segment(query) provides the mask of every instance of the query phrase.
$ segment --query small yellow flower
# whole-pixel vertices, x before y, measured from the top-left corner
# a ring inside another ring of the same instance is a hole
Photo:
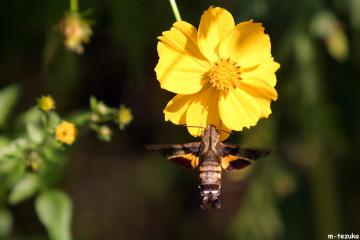
[[[246,127],[254,126],[260,118],[266,118],[271,114],[270,102],[277,99],[277,93],[274,87],[276,83],[275,71],[279,68],[279,64],[275,62],[271,54],[271,43],[268,35],[264,33],[264,29],[261,24],[250,21],[242,22],[236,25],[232,16],[227,10],[217,7],[211,7],[202,15],[198,30],[188,22],[180,21],[176,22],[170,30],[165,32],[160,36],[157,48],[159,56],[159,61],[155,69],[161,88],[178,94],[169,102],[164,110],[165,120],[169,120],[175,124],[184,124],[195,126],[205,127],[212,124],[221,130],[221,140],[225,139],[230,135],[226,131],[235,130],[239,131]],[[202,134],[202,129],[189,127],[188,130],[194,137]]]
[[[71,145],[75,140],[77,135],[77,131],[76,126],[72,123],[65,121],[63,121],[57,126],[56,131],[56,137],[55,135],[56,140],[57,140],[66,144]]]
[[[133,115],[132,114],[131,109],[128,108],[123,105],[121,105],[119,109],[118,116],[118,120],[120,129],[124,129],[133,119]]]
[[[50,96],[49,95],[47,96],[42,96],[42,97],[38,99],[38,105],[39,109],[40,109],[45,112],[47,112],[54,109],[55,107],[55,103],[54,99]]]
[[[66,14],[63,20],[61,21],[60,26],[60,30],[63,34],[65,37],[65,46],[69,49],[76,52],[76,53],[81,54],[85,51],[84,50],[83,43],[88,43],[92,34],[92,31],[90,25],[87,21],[83,19],[79,13],[73,12],[71,13],[66,13]]]

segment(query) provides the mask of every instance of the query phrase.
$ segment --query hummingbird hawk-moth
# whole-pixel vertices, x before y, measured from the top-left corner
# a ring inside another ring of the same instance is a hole
[[[262,150],[246,148],[241,148],[240,146],[221,142],[219,133],[214,125],[209,125],[203,132],[201,141],[182,144],[146,145],[147,150],[158,152],[167,157],[171,162],[189,169],[193,169],[199,166],[199,176],[200,182],[199,187],[202,200],[200,205],[202,209],[221,209],[221,204],[219,198],[220,197],[221,179],[221,173],[223,169],[229,171],[244,168],[252,164],[253,161],[261,157],[267,156],[270,152],[266,150]]]

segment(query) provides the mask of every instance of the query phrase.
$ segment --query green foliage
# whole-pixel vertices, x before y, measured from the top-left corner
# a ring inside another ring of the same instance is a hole
[[[20,90],[19,86],[15,84],[16,85],[12,85],[5,88],[0,91],[0,101],[1,105],[0,110],[0,129],[4,128],[6,126],[9,115],[14,108],[19,96]]]
[[[27,134],[29,138],[30,141],[34,144],[39,144],[44,141],[45,136],[45,132],[43,131],[39,125],[32,123],[30,123],[26,125]]]
[[[7,239],[13,227],[13,217],[10,211],[6,209],[0,209],[0,239]]]
[[[53,190],[47,190],[39,194],[36,200],[35,207],[40,220],[45,227],[49,235],[51,240],[71,240],[71,229],[72,207],[72,203],[70,197],[65,193],[61,191],[52,189]]]
[[[65,161],[65,147],[61,140],[56,138],[57,129],[63,119],[54,111],[42,111],[36,107],[32,107],[17,118],[13,127],[17,130],[17,136],[12,139],[6,136],[0,137],[0,179],[2,183],[0,186],[0,193],[8,191],[7,202],[11,205],[16,205],[36,195],[36,211],[41,221],[46,228],[49,235],[52,240],[70,240],[72,235],[70,226],[72,214],[72,205],[70,197],[58,190],[43,190],[48,189],[57,182],[61,175]],[[91,97],[91,111],[79,111],[70,115],[67,119],[73,122],[80,133],[89,128],[93,130],[97,133],[100,140],[106,141],[110,141],[112,133],[110,128],[105,125],[108,121],[117,122],[118,109],[109,107],[102,102]],[[12,219],[10,213],[6,209],[2,209],[0,213],[0,228],[4,228],[0,233],[0,238],[9,234],[12,224]],[[0,93],[0,97],[10,106],[14,104],[17,88],[10,87]],[[0,208],[2,201],[0,194]],[[6,112],[10,112],[11,107]],[[3,113],[5,116],[5,109]]]
[[[121,111],[127,109],[123,104],[118,108],[112,108],[108,106],[103,102],[97,100],[93,95],[90,99],[90,103],[91,113],[89,117],[90,121],[90,128],[96,132],[100,140],[105,141],[110,141],[112,136],[112,132],[110,128],[106,125],[103,124],[109,120],[114,122],[119,125],[120,130],[123,130],[132,120],[132,114],[130,121],[125,124],[121,122],[120,115]]]
[[[12,189],[10,193],[9,198],[8,200],[10,204],[17,204],[25,200],[34,195],[37,191],[40,185],[40,180],[38,176],[34,174],[27,174],[18,181]]]

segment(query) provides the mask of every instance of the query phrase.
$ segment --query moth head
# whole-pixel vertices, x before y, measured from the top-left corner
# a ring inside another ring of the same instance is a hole
[[[214,151],[216,151],[216,146],[220,144],[220,136],[217,129],[214,125],[209,125],[203,132],[202,140],[204,148],[205,153],[206,152],[211,149],[210,148]]]
[[[209,125],[205,128],[200,126],[195,126],[183,125],[186,126],[188,129],[189,127],[196,128],[201,128],[203,129],[202,134],[202,146],[203,150],[206,149],[208,149],[210,145],[210,142],[213,141],[213,137],[211,136],[215,135],[213,134],[218,135],[217,132],[216,127],[213,125]]]

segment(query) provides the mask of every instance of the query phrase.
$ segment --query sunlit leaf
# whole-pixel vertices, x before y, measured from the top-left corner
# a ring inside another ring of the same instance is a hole
[[[29,174],[20,179],[15,185],[11,192],[8,200],[10,204],[16,204],[25,200],[30,197],[34,195],[38,189],[40,182],[38,176],[33,174]]]
[[[15,155],[19,153],[19,150],[21,150],[28,146],[28,140],[24,138],[19,138],[12,141],[12,142],[7,145],[0,147],[0,159],[1,159],[6,156],[11,155]]]
[[[38,125],[32,123],[28,123],[26,127],[29,138],[32,142],[36,144],[40,144],[43,140],[45,136],[44,133],[43,129],[38,126]]]
[[[38,123],[40,119],[41,115],[42,117],[42,112],[36,107],[32,107],[22,114],[20,116],[17,123],[18,125],[19,123],[20,127],[29,123]],[[35,105],[35,102],[34,103]]]
[[[71,200],[68,195],[61,191],[57,190],[48,190],[43,192],[37,197],[35,205],[36,211],[40,220],[45,227],[49,235],[52,240],[71,240],[71,233],[70,229],[72,214],[72,204]]]

